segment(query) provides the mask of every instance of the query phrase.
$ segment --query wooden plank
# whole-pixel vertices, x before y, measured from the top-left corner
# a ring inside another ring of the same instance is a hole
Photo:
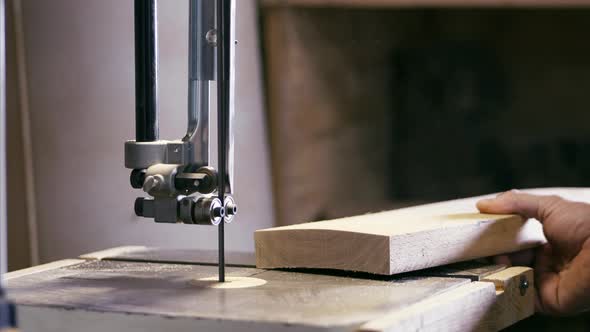
[[[441,331],[475,331],[479,327],[479,323],[490,309],[495,298],[495,289],[492,283],[473,282],[447,294],[433,297],[387,316],[365,324],[359,331],[366,332],[422,331],[436,330]],[[438,325],[442,328],[437,329]]]
[[[586,7],[590,5],[590,1],[586,0],[261,0],[262,6],[289,6],[312,7],[375,7],[379,8],[392,7],[536,7]]]
[[[423,331],[498,331],[523,319],[530,316],[534,313],[534,291],[532,287],[533,277],[531,268],[516,267],[504,270],[487,278],[481,282],[473,282],[446,293],[437,295],[368,323],[359,330],[365,332]],[[519,287],[522,277],[527,277],[531,288],[522,294]]]
[[[540,223],[534,220],[525,221],[520,216],[498,215],[488,215],[473,213],[473,205],[465,206],[464,202],[473,202],[469,199],[427,205],[391,211],[333,220],[280,227],[255,231],[256,265],[260,268],[320,268],[359,271],[386,275],[411,271],[531,248],[542,244],[545,240]]]
[[[535,291],[534,284],[534,274],[532,269],[527,267],[512,267],[484,278],[483,281],[491,282],[495,284],[497,299],[485,323],[487,326],[488,330],[501,330],[517,322],[534,314]],[[522,283],[526,281],[526,286]]]
[[[222,330],[232,331],[236,322],[263,330],[272,330],[297,331],[305,327],[312,330],[352,331],[365,323],[428,297],[455,289],[470,282],[468,279],[431,277],[393,277],[388,280],[381,280],[278,271],[267,271],[251,268],[227,268],[228,278],[256,278],[266,282],[251,288],[216,288],[217,282],[201,280],[217,276],[217,268],[212,266],[102,261],[87,261],[81,264],[28,275],[8,280],[7,285],[10,296],[19,306],[29,308],[44,308],[55,317],[67,318],[73,312],[117,313],[123,315],[137,315],[139,320],[149,317],[158,317],[173,320],[179,319],[179,330],[186,330],[186,319],[192,319],[196,327],[205,322]],[[31,328],[26,331],[35,331],[40,329]],[[210,322],[222,322],[216,325]]]

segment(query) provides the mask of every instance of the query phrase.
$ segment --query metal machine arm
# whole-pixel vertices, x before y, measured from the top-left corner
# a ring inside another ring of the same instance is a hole
[[[233,55],[234,39],[231,31],[235,17],[234,0],[190,0],[189,28],[188,120],[187,133],[182,139],[170,141],[160,140],[158,136],[158,108],[157,5],[156,0],[135,0],[136,91],[136,140],[125,142],[125,166],[133,170],[131,174],[132,188],[141,189],[151,196],[138,198],[135,203],[135,211],[138,216],[153,218],[156,222],[219,225],[231,222],[238,209],[232,196],[233,162],[233,140],[231,136],[231,122],[233,118]],[[209,126],[209,114],[215,111],[210,106],[211,85],[217,80],[218,107],[216,111],[218,119],[217,138],[213,137],[214,132]],[[210,156],[212,140],[217,142],[217,167],[213,167]]]

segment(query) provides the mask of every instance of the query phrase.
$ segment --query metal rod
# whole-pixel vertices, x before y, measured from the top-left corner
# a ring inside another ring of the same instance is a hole
[[[209,135],[210,101],[209,97],[210,91],[210,85],[209,81],[189,80],[188,117],[188,125],[187,132],[182,141],[194,142],[194,157],[197,164],[202,165],[209,165]]]
[[[196,163],[202,165],[209,165],[209,132],[210,102],[209,98],[211,81],[215,80],[215,56],[216,32],[215,28],[216,10],[216,0],[189,0],[189,61],[188,66],[189,70],[188,79],[188,123],[187,132],[183,140],[194,142],[195,158]]]
[[[7,177],[6,172],[6,151],[7,147],[6,118],[6,37],[5,0],[0,0],[0,330],[9,329],[14,332],[12,328],[16,327],[16,310],[14,304],[6,299],[3,284],[3,276],[7,271],[7,192],[6,181]]]
[[[188,101],[188,121],[187,132],[182,141],[192,141],[197,136],[201,136],[196,133],[200,130],[199,129],[208,127],[209,96],[209,85],[208,81],[193,80],[189,80]],[[199,137],[198,137],[205,147],[208,148],[208,139],[203,140]]]
[[[189,80],[210,81],[215,80],[215,60],[216,32],[215,28],[216,10],[216,0],[190,0],[189,7]]]
[[[229,82],[230,74],[230,56],[231,0],[218,0],[217,5],[217,56],[218,60],[217,65],[217,82],[218,116],[218,176],[219,174],[218,189],[219,199],[224,203],[226,186],[227,168],[227,158],[228,130],[230,106],[230,86]],[[224,283],[225,279],[224,231],[224,224],[223,220],[219,225],[219,249],[219,281]]]
[[[202,11],[201,12],[202,0],[189,0],[189,46],[188,65],[189,69],[188,76],[188,121],[187,132],[183,140],[191,142],[199,126],[199,113],[203,111],[202,106],[201,85],[198,78],[199,42],[202,33],[200,23]]]
[[[135,26],[135,74],[136,96],[136,142],[149,142],[157,140],[159,135],[158,130],[158,116],[157,112],[158,102],[158,64],[157,41],[157,0],[135,0],[134,4]]]

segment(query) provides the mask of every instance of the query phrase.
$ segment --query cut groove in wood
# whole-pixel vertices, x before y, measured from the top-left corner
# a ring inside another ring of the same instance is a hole
[[[367,272],[377,274],[388,275],[400,273],[516,251],[537,246],[545,241],[540,223],[535,220],[524,221],[520,216],[504,215],[490,215],[461,212],[461,200],[353,217],[260,230],[255,232],[256,254],[256,263],[258,268],[320,268]],[[460,213],[452,213],[453,209]]]

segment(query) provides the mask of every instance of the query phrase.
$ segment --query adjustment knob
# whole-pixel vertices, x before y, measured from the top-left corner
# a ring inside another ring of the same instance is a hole
[[[220,198],[214,197],[199,197],[193,206],[192,217],[192,222],[196,224],[207,225],[219,225],[225,216],[225,209],[221,202]]]
[[[224,222],[227,223],[231,223],[233,220],[238,211],[238,208],[233,197],[231,196],[226,196],[224,200],[225,213]]]
[[[164,176],[157,174],[159,175],[153,175],[147,176],[143,185],[143,188],[144,192],[149,193],[154,190],[159,190],[161,186],[165,181],[163,177]]]

